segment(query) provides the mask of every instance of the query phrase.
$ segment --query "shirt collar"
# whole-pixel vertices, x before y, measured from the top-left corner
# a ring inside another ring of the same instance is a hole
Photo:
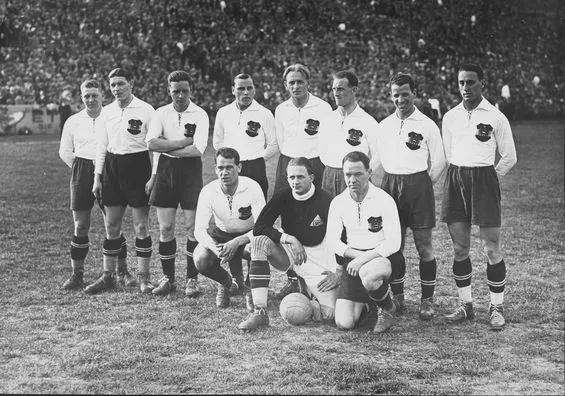
[[[399,121],[403,121],[412,120],[418,121],[422,120],[424,115],[423,114],[416,106],[414,106],[414,110],[410,116],[403,120],[398,117],[398,115],[395,110],[394,114],[395,118]]]
[[[238,185],[234,194],[234,196],[238,194],[247,190],[249,186],[245,179],[247,178],[245,177],[240,175],[238,178]],[[216,189],[217,193],[223,194],[226,195],[222,190],[220,182],[217,178],[216,180]]]
[[[241,112],[250,111],[257,111],[259,108],[259,104],[253,99],[251,104],[244,110]],[[237,105],[237,103],[238,102],[234,101],[232,103],[233,108],[237,111],[241,111]]]
[[[188,107],[181,113],[188,113],[196,111],[196,106],[192,100],[191,100]],[[171,103],[167,105],[167,106],[170,111],[176,112],[178,113],[174,107],[173,103]]]
[[[493,107],[491,103],[483,96],[482,95],[481,100],[481,101],[476,108],[471,111],[473,111],[479,109],[485,110],[489,110]],[[464,106],[462,100],[455,108],[459,110],[468,111]]]

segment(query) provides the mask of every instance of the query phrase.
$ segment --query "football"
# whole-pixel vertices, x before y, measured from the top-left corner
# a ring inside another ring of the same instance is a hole
[[[291,293],[282,299],[279,308],[281,317],[288,323],[295,326],[304,324],[312,318],[313,310],[310,301],[303,293]]]

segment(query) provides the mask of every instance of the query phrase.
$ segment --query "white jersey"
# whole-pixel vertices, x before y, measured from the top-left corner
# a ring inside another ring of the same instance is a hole
[[[322,144],[329,132],[329,127],[328,122],[331,116],[332,110],[331,106],[323,100],[310,93],[309,94],[308,102],[301,108],[297,108],[293,103],[291,98],[277,106],[275,114],[276,139],[281,154],[293,158],[300,157],[315,158],[320,156],[322,149]]]
[[[434,182],[438,180],[446,165],[443,145],[439,129],[433,120],[426,116],[419,110],[415,108],[414,112],[403,121],[397,116],[396,112],[390,115],[380,123],[377,137],[379,154],[378,159],[387,173],[404,175],[427,171]]]
[[[216,116],[213,137],[213,146],[216,151],[222,147],[230,147],[237,150],[241,160],[252,160],[263,157],[266,161],[277,153],[277,148],[274,117],[270,110],[253,100],[250,106],[242,111],[238,107],[235,101],[219,109]]]
[[[251,240],[253,233],[254,224],[265,204],[265,199],[262,190],[258,183],[247,177],[239,176],[237,189],[233,196],[227,195],[222,191],[220,183],[217,179],[204,186],[199,195],[196,212],[194,235],[198,242],[209,248],[215,246],[215,242],[209,235],[207,231],[211,216],[213,216],[215,224],[220,230],[229,233],[246,233]]]
[[[59,150],[59,156],[70,168],[76,156],[88,160],[95,160],[96,156],[96,151],[97,137],[104,132],[104,123],[101,114],[96,118],[92,118],[87,114],[87,110],[85,108],[79,112],[70,116],[65,123],[62,133]]]
[[[362,202],[356,202],[350,195],[349,188],[334,198],[331,203],[329,208],[327,232],[326,236],[329,248],[336,254],[343,257],[345,252],[348,247],[361,250],[375,249],[382,257],[387,257],[399,250],[401,241],[401,231],[397,207],[392,197],[383,190],[369,183],[369,189]],[[347,236],[347,244],[341,241],[342,232],[344,228]]]
[[[342,168],[342,161],[345,155],[353,151],[359,151],[364,153],[370,158],[377,156],[377,134],[378,122],[358,105],[349,115],[342,115],[339,108],[333,111],[330,118],[330,132],[324,139],[324,148],[320,156],[320,158],[323,164],[334,168]]]
[[[124,108],[120,108],[116,100],[103,108],[104,129],[104,133],[101,133],[97,144],[97,149],[95,169],[95,173],[101,174],[103,169],[105,158],[107,152],[120,155],[140,152],[148,150],[145,140],[149,124],[155,112],[154,108],[149,104],[141,100],[134,96],[129,105]]]
[[[483,97],[478,106],[471,111],[467,111],[461,103],[446,113],[443,119],[442,128],[446,158],[449,163],[457,166],[474,167],[494,165],[497,149],[501,157],[495,169],[499,176],[505,175],[517,162],[516,150],[510,125],[507,117]]]

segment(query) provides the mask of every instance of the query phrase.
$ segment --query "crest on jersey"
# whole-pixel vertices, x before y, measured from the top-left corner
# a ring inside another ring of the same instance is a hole
[[[138,119],[132,119],[128,120],[128,126],[127,131],[133,135],[138,135],[141,131],[141,129],[142,121]]]
[[[184,125],[185,133],[184,131],[184,136],[190,138],[194,137],[194,136],[196,129],[196,124],[194,124],[188,123]]]
[[[318,133],[319,129],[320,122],[319,120],[311,119],[307,119],[306,122],[305,132],[309,135],[312,136]]]
[[[368,230],[371,232],[375,233],[381,231],[383,227],[382,224],[382,218],[383,217],[380,216],[376,217],[369,217],[368,220]]]
[[[318,227],[323,225],[324,223],[322,219],[319,214],[317,214],[313,221],[310,223],[310,227]]]
[[[260,123],[253,121],[249,120],[247,124],[246,134],[251,137],[256,137],[258,134],[258,130],[259,130],[261,126]]]
[[[252,214],[251,207],[252,206],[248,206],[246,207],[242,207],[238,209],[239,215],[239,219],[244,220],[246,220],[250,218]]]
[[[413,131],[412,131],[408,133],[408,138],[406,142],[405,143],[407,147],[411,150],[416,150],[420,148],[421,146],[421,141],[423,140],[423,136],[419,133],[417,133]]]
[[[477,131],[475,135],[475,136],[479,141],[484,142],[488,141],[491,137],[493,129],[493,127],[489,124],[485,124],[481,123],[477,125]]]
[[[353,129],[349,129],[348,133],[348,137],[346,140],[350,145],[355,146],[359,145],[361,142],[361,138],[363,134],[361,130],[355,129],[351,128]]]

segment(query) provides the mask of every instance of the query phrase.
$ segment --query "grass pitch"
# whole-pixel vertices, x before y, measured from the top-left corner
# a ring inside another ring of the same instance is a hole
[[[333,324],[315,324],[294,328],[282,322],[275,304],[270,311],[271,328],[253,333],[240,333],[235,326],[246,316],[243,297],[233,297],[230,309],[217,310],[214,303],[215,286],[202,277],[206,292],[199,299],[189,299],[180,291],[166,297],[143,296],[136,290],[125,290],[93,296],[59,290],[70,273],[69,244],[73,226],[68,193],[69,170],[58,157],[58,136],[0,137],[0,141],[0,335],[0,393],[243,393],[304,394],[564,394],[564,197],[564,126],[562,122],[532,122],[513,125],[518,152],[518,164],[501,182],[503,198],[503,247],[508,268],[505,308],[507,327],[501,332],[490,332],[487,319],[488,293],[485,259],[474,227],[471,256],[474,270],[473,291],[478,318],[461,325],[447,325],[441,317],[455,306],[457,295],[451,272],[451,243],[444,223],[437,226],[434,241],[438,260],[437,317],[429,323],[420,322],[417,317],[419,294],[417,255],[408,235],[406,290],[408,309],[389,333],[378,336],[369,333],[374,317],[352,332],[338,331]],[[91,247],[85,266],[85,278],[92,282],[101,271],[103,226],[99,210],[94,208],[90,235]],[[158,231],[154,208],[151,212],[151,232],[154,243],[152,266],[153,281],[161,275],[157,254]],[[123,223],[129,247],[129,266],[135,268],[130,210]],[[213,179],[211,148],[205,155],[206,181]],[[183,285],[185,269],[183,260],[178,260],[179,285]],[[272,270],[274,287],[283,283],[283,276]],[[268,163],[269,174],[273,175],[275,162]],[[179,213],[177,230],[185,223]],[[436,185],[436,199],[440,202],[440,188]],[[179,246],[183,246],[185,238],[179,235]]]

